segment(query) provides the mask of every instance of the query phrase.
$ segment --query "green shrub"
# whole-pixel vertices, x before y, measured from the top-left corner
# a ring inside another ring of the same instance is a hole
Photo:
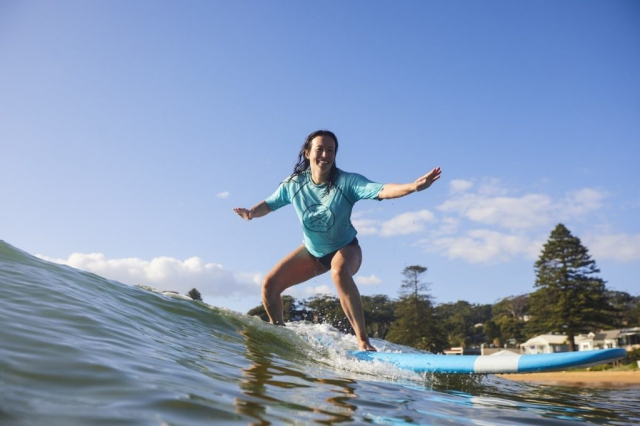
[[[627,352],[627,355],[622,361],[623,364],[636,364],[637,366],[637,363],[640,359],[640,348],[638,348]]]

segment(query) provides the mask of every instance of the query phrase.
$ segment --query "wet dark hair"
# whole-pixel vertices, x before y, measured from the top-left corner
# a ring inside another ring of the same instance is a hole
[[[327,136],[332,138],[335,143],[335,154],[337,157],[338,147],[338,139],[334,133],[328,130],[317,130],[308,135],[299,153],[298,160],[291,176],[294,177],[303,174],[310,166],[310,162],[306,157],[306,153],[310,151],[313,139],[319,136]],[[327,183],[326,194],[328,194],[334,185],[337,178],[338,174],[335,158],[334,159],[328,181]]]

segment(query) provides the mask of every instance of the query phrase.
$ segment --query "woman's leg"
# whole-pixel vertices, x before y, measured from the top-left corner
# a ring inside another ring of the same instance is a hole
[[[264,280],[262,290],[262,297],[263,305],[269,317],[272,324],[280,325],[284,325],[283,312],[283,305],[281,295],[283,291],[292,286],[306,281],[327,271],[325,267],[317,261],[317,259],[310,254],[304,246],[300,246],[285,257],[268,273]]]
[[[344,247],[338,251],[332,260],[331,265],[331,275],[338,292],[342,308],[344,312],[351,324],[355,332],[358,343],[359,349],[373,351],[377,350],[370,343],[366,330],[363,307],[359,291],[353,279],[353,275],[355,275],[359,269],[362,262],[362,252],[359,245],[350,245]]]

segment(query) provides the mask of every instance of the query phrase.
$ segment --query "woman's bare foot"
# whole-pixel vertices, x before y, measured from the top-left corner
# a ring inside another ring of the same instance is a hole
[[[358,342],[359,350],[364,351],[372,351],[377,352],[377,349],[371,345],[369,341],[360,341]]]

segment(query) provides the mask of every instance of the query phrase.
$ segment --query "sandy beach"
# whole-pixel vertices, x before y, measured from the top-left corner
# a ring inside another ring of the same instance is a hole
[[[587,385],[593,387],[640,386],[640,369],[633,371],[609,371],[559,372],[536,373],[524,374],[500,374],[499,377],[514,381],[525,382],[530,382],[568,386],[578,386]]]

